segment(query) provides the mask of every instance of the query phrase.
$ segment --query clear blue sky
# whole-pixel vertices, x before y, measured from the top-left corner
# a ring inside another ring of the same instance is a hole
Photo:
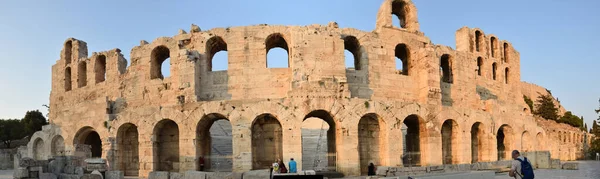
[[[314,0],[292,1],[270,0],[244,1],[240,0],[198,1],[130,1],[42,1],[34,2],[15,0],[0,1],[0,118],[22,118],[27,110],[39,109],[46,112],[42,104],[48,104],[51,82],[51,67],[59,57],[62,44],[66,38],[73,37],[86,41],[90,52],[120,48],[129,62],[129,50],[141,40],[151,41],[160,36],[174,36],[180,28],[188,31],[192,23],[199,25],[204,30],[218,27],[241,26],[260,24],[297,25],[326,24],[330,21],[337,21],[341,27],[351,27],[366,31],[372,31],[375,25],[376,15],[382,0],[349,1],[345,0]],[[509,40],[521,54],[521,68],[522,80],[535,83],[551,90],[567,109],[584,116],[588,124],[598,117],[593,110],[598,107],[600,83],[600,49],[598,44],[600,28],[600,1],[594,0],[551,1],[543,0],[528,0],[481,1],[477,0],[445,1],[416,0],[421,29],[434,43],[455,47],[455,31],[463,26],[482,28],[486,34],[496,34],[500,39]]]

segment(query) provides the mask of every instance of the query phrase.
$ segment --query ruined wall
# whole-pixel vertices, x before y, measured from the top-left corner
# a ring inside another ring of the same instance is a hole
[[[380,166],[406,166],[406,160],[422,166],[450,163],[456,164],[503,160],[512,149],[531,151],[552,150],[563,144],[541,145],[542,141],[552,141],[553,131],[524,110],[523,94],[531,94],[533,88],[524,86],[520,79],[520,56],[510,43],[492,35],[485,35],[482,30],[463,27],[456,32],[456,50],[446,46],[433,44],[419,29],[416,9],[410,0],[384,0],[377,17],[375,32],[366,32],[350,28],[340,28],[333,22],[326,25],[292,26],[276,26],[260,25],[202,30],[193,24],[189,33],[182,30],[175,37],[161,37],[150,42],[142,41],[131,50],[129,67],[119,49],[94,53],[89,58],[85,42],[75,39],[67,39],[59,61],[52,67],[52,91],[50,96],[52,125],[60,126],[59,133],[63,138],[65,150],[73,150],[77,144],[87,144],[115,169],[124,170],[126,175],[145,176],[152,171],[183,171],[200,169],[200,157],[213,150],[207,150],[210,139],[206,133],[216,119],[227,119],[231,125],[232,171],[239,172],[263,168],[278,158],[287,163],[291,157],[297,160],[300,170],[303,165],[303,155],[315,155],[302,149],[302,123],[309,118],[319,118],[328,123],[327,142],[312,142],[327,150],[327,168],[349,175],[359,175],[365,164],[372,162]],[[267,54],[271,48],[281,48],[287,51],[289,59],[274,59],[288,62],[288,68],[268,68]],[[228,68],[224,71],[212,71],[212,55],[223,50],[228,51]],[[556,151],[551,154],[565,160],[572,160],[576,158],[573,152]],[[354,67],[344,66],[344,49],[354,54]],[[170,76],[162,75],[159,68],[167,58],[170,63]],[[451,121],[451,132],[442,133],[443,123]],[[401,24],[395,25],[390,21],[396,17],[401,19]],[[397,57],[403,64],[403,69],[396,69]],[[409,139],[411,150],[405,150],[403,146]],[[137,142],[127,143],[122,139],[137,139]],[[566,131],[573,129],[566,126],[558,126]],[[450,143],[444,145],[443,139],[451,139]],[[96,134],[101,140],[93,140]],[[410,135],[405,137],[407,127]]]

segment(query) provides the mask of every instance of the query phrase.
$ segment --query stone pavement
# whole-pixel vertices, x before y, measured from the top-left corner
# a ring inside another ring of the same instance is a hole
[[[13,179],[13,170],[0,170],[0,179]]]
[[[578,161],[579,165],[579,170],[565,170],[547,169],[543,169],[535,170],[536,178],[551,179],[600,179],[600,162],[596,161]],[[508,177],[508,173],[504,173],[504,174],[496,176],[495,179],[508,179],[512,177]]]

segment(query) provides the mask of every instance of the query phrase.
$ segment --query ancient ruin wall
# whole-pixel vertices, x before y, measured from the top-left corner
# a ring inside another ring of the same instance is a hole
[[[319,118],[331,126],[327,135],[328,166],[347,175],[358,175],[365,163],[373,162],[377,165],[394,166],[407,166],[402,154],[406,151],[418,161],[418,165],[437,165],[445,163],[465,163],[503,159],[511,149],[538,150],[552,150],[553,146],[535,145],[525,149],[522,141],[548,141],[553,134],[527,111],[523,98],[523,84],[520,80],[520,56],[512,44],[493,35],[485,35],[482,30],[464,27],[456,31],[456,50],[446,46],[433,44],[419,29],[416,7],[410,0],[385,0],[379,11],[375,31],[366,32],[350,28],[339,28],[337,24],[300,26],[278,26],[260,25],[202,30],[195,25],[187,32],[181,30],[175,37],[160,37],[150,42],[142,41],[131,50],[129,66],[118,49],[88,54],[85,42],[71,38],[66,40],[60,58],[52,68],[52,91],[50,97],[50,118],[53,124],[58,126],[67,152],[76,144],[92,144],[92,151],[109,160],[113,168],[127,171],[144,176],[155,170],[182,171],[199,169],[198,159],[207,153],[202,133],[216,120],[227,119],[231,124],[233,172],[240,172],[261,168],[267,160],[295,158],[302,167],[302,155],[311,155],[302,152],[301,129],[303,120],[314,117]],[[289,62],[287,68],[267,68],[267,54],[271,48],[282,48],[288,52],[288,59],[275,59]],[[212,57],[215,53],[224,50],[228,52],[228,69],[224,71],[212,71]],[[355,58],[354,68],[344,66],[344,50],[350,51]],[[166,77],[160,73],[162,61],[170,58],[170,76]],[[400,58],[405,68],[396,70],[396,57]],[[371,137],[376,134],[380,140],[376,142],[363,142]],[[403,22],[398,25],[390,23],[396,16]],[[403,137],[403,126],[408,126],[408,138]],[[411,151],[403,149],[404,140],[412,147]],[[125,144],[123,138],[135,139],[139,141]],[[125,165],[136,165],[135,169],[121,167]],[[443,145],[445,138],[453,142]],[[134,154],[122,150],[138,150]],[[365,151],[379,151],[376,155]],[[569,161],[575,157],[563,157]],[[265,154],[261,150],[274,152]]]

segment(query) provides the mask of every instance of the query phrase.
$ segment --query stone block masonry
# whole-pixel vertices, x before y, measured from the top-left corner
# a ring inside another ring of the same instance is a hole
[[[546,89],[520,80],[520,54],[512,44],[480,29],[464,27],[456,31],[456,50],[446,46],[434,44],[420,31],[416,7],[411,0],[384,0],[378,12],[374,31],[366,32],[351,28],[341,28],[334,22],[324,25],[294,26],[278,26],[260,25],[202,30],[193,24],[189,34],[183,30],[173,37],[160,37],[150,42],[144,41],[132,48],[129,61],[124,58],[119,48],[88,54],[86,42],[71,37],[64,42],[60,57],[52,67],[52,82],[50,98],[50,125],[33,135],[27,146],[27,156],[40,160],[66,155],[84,158],[101,158],[107,161],[107,171],[123,171],[123,176],[187,177],[168,173],[192,171],[222,171],[240,173],[268,168],[275,160],[282,160],[287,166],[292,157],[297,162],[298,170],[323,170],[339,172],[349,176],[365,175],[367,165],[403,167],[424,167],[448,164],[464,164],[508,160],[511,150],[534,151],[550,151],[551,156],[563,160],[574,160],[582,155],[583,144],[589,143],[589,134],[572,127],[534,117],[523,99],[524,95],[534,98]],[[227,51],[227,70],[213,71],[211,58],[219,51]],[[312,133],[303,131],[303,123],[315,119],[324,122]],[[288,58],[268,59],[269,51],[275,48],[286,50]],[[349,51],[354,58],[353,66],[345,66],[344,51]],[[276,59],[287,65],[281,68],[272,68],[266,64]],[[160,70],[166,63],[170,64],[169,74]],[[392,18],[399,18],[401,24],[392,24]]]

